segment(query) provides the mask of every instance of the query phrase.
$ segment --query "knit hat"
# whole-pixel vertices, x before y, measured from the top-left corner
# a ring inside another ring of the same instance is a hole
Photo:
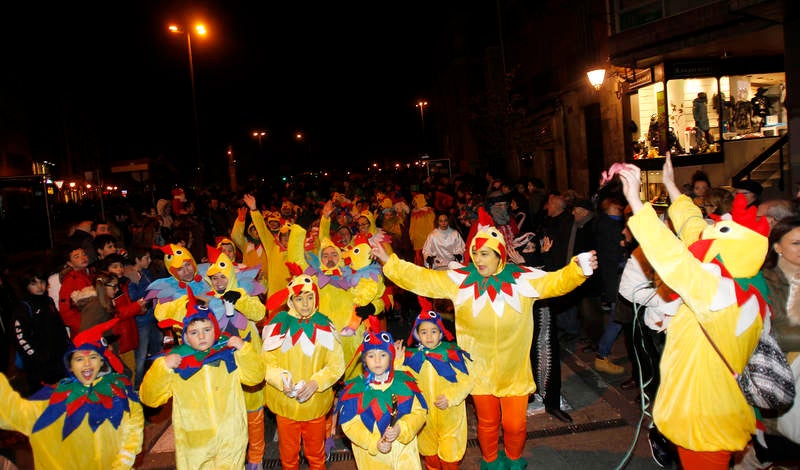
[[[413,344],[413,340],[420,342],[417,331],[421,322],[430,322],[436,325],[448,341],[452,341],[454,338],[453,334],[447,329],[445,327],[441,315],[433,310],[432,302],[427,298],[422,296],[418,296],[418,301],[421,307],[421,312],[416,318],[409,337],[408,342],[409,345]]]
[[[124,369],[121,360],[110,350],[107,342],[103,335],[115,326],[119,320],[115,318],[113,319],[84,330],[77,334],[72,341],[72,344],[63,357],[65,366],[70,373],[70,360],[74,352],[80,350],[91,350],[97,352],[112,369],[118,373],[122,373]]]
[[[362,352],[361,354],[365,376],[369,381],[373,375],[368,369],[364,360],[366,353],[372,350],[381,350],[387,352],[390,358],[389,367],[389,374],[385,382],[390,382],[394,376],[394,365],[395,355],[394,340],[391,334],[387,331],[382,331],[378,332],[366,332],[361,346]]]
[[[469,253],[479,250],[484,246],[498,253],[500,260],[497,270],[494,274],[497,274],[503,270],[505,266],[507,257],[506,247],[506,243],[502,234],[493,224],[493,220],[483,207],[480,207],[478,213],[478,221],[477,232],[470,242]],[[474,257],[472,257],[473,264],[475,262]]]

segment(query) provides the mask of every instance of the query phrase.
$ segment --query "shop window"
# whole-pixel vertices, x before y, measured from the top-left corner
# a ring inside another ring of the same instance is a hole
[[[718,152],[720,148],[719,142],[721,135],[720,128],[718,83],[716,78],[712,77],[668,80],[666,87],[667,92],[669,120],[668,139],[668,148],[673,154],[680,155],[709,153]]]
[[[725,140],[735,140],[779,136],[787,131],[787,123],[785,74],[781,72],[745,75],[725,76],[720,78],[720,105],[722,109],[722,135]]]
[[[632,137],[633,153],[633,159],[652,158],[664,155],[667,149],[666,144],[666,135],[667,129],[664,96],[664,87],[662,82],[656,82],[650,85],[639,88],[636,92],[630,95],[631,119],[629,125]]]

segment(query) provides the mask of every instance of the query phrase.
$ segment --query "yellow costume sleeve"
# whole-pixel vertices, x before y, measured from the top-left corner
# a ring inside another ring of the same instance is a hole
[[[154,315],[157,321],[161,322],[168,319],[182,322],[183,319],[186,313],[186,304],[188,299],[187,295],[184,295],[172,301],[157,303],[154,310]]]
[[[245,222],[237,217],[233,224],[230,235],[232,240],[241,253],[245,253],[247,248],[247,243],[245,235]]]
[[[403,416],[397,421],[396,426],[400,426],[400,432],[397,440],[403,444],[408,444],[415,438],[424,424],[426,419],[427,411],[422,405],[417,397],[414,396],[411,412]]]
[[[242,384],[250,386],[259,384],[264,380],[265,374],[265,368],[264,363],[260,354],[250,342],[245,342],[243,348],[233,353],[238,367],[240,380]]]
[[[319,239],[330,238],[330,234],[331,220],[330,216],[322,215],[320,219],[319,226]]]
[[[449,277],[446,271],[436,271],[418,266],[400,259],[396,254],[391,254],[384,266],[383,272],[390,279],[401,289],[408,290],[422,296],[436,298],[454,298],[458,291],[458,287]],[[420,282],[422,276],[424,276],[424,282]]]
[[[338,338],[334,343],[334,350],[327,353],[329,359],[324,367],[311,376],[311,380],[316,381],[319,387],[317,393],[327,390],[334,386],[344,373],[345,367],[342,345]]]
[[[293,224],[290,231],[287,247],[287,261],[298,264],[304,271],[308,264],[305,259],[305,250],[304,243],[307,232],[301,225]],[[322,237],[320,234],[320,240]]]
[[[266,308],[263,302],[256,296],[251,296],[241,288],[238,288],[233,290],[235,290],[241,293],[241,297],[235,302],[235,308],[245,316],[249,321],[257,322],[263,319],[266,312]]]
[[[353,444],[364,449],[371,455],[378,455],[377,445],[382,436],[377,430],[368,431],[362,421],[359,415],[347,422],[341,424],[344,433]]]
[[[279,366],[279,359],[280,349],[270,351],[265,351],[262,355],[265,367],[265,377],[267,384],[283,392],[283,380],[282,376],[283,372],[289,372]]]
[[[275,237],[269,230],[260,211],[256,210],[257,211],[251,211],[251,216],[261,242],[264,247],[267,251],[267,254],[271,252],[272,247],[276,245]],[[270,264],[272,261],[270,258],[269,260]]]
[[[158,407],[166,403],[173,396],[172,381],[174,380],[175,374],[173,370],[166,367],[164,363],[164,357],[158,357],[152,364],[144,376],[139,392],[141,402],[145,405],[154,408]]]
[[[471,392],[475,385],[475,378],[471,375],[464,374],[460,371],[456,370],[456,382],[454,383],[447,381],[443,388],[442,392],[448,400],[448,406],[451,408],[461,404]],[[430,404],[428,406],[434,406],[436,405]]]
[[[709,226],[704,218],[700,209],[688,196],[682,195],[672,203],[668,209],[668,214],[678,237],[682,241],[685,246],[691,245],[694,241],[698,240],[702,231]]]
[[[650,204],[646,204],[638,213],[629,219],[629,226],[636,237],[647,236],[648,243],[641,245],[645,256],[664,283],[676,292],[689,307],[697,314],[700,321],[710,320],[706,314],[718,290],[720,277],[702,268],[702,263],[687,250],[685,244],[687,240],[680,241],[665,224],[658,221],[656,213]],[[699,209],[687,196],[681,196],[673,205],[681,206],[671,213],[687,215],[694,211],[684,205],[688,203],[694,207],[699,215]],[[694,226],[695,222],[686,222],[684,231]],[[675,222],[680,223],[688,220],[690,216],[678,218]],[[700,217],[703,227],[709,227],[706,222]]]
[[[22,398],[20,394],[13,389],[4,374],[0,372],[0,399],[4,405],[0,407],[0,429],[10,430],[19,432],[30,437],[33,425],[44,410],[47,404],[47,401],[35,402]]]
[[[129,400],[129,405],[130,409],[128,418],[122,421],[119,431],[121,435],[121,448],[118,455],[112,464],[111,470],[124,470],[132,468],[135,462],[136,457],[142,449],[144,421],[143,409],[140,403]]]

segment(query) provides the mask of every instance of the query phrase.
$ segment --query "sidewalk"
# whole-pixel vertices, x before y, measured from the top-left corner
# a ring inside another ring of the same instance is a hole
[[[562,394],[568,406],[565,410],[573,417],[573,423],[567,424],[553,418],[542,409],[528,418],[528,439],[524,455],[530,469],[579,469],[584,470],[624,468],[630,470],[659,469],[651,457],[646,435],[646,427],[649,422],[645,420],[644,429],[637,438],[637,430],[642,413],[639,404],[632,401],[639,391],[622,391],[618,386],[628,378],[630,369],[621,339],[615,343],[611,358],[618,364],[625,365],[627,370],[624,375],[612,376],[596,372],[592,366],[594,354],[575,351],[574,341],[562,347]],[[145,435],[145,449],[137,460],[137,469],[162,470],[174,468],[174,438],[168,425],[169,415],[162,412],[152,418]],[[476,436],[474,411],[468,402],[469,439],[467,450],[461,469],[479,469],[481,458]],[[337,440],[337,449],[332,453],[328,468],[332,470],[356,469],[355,463],[344,441]],[[275,442],[268,442],[264,468],[280,468]],[[267,426],[268,440],[274,435],[274,427]],[[632,455],[625,461],[629,451]]]

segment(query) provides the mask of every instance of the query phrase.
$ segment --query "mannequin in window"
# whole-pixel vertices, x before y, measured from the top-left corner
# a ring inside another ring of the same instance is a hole
[[[708,100],[705,92],[699,92],[697,96],[693,101],[693,117],[695,121],[695,132],[697,139],[697,145],[699,152],[706,152],[714,142],[713,136],[709,132],[710,127],[707,109]]]

